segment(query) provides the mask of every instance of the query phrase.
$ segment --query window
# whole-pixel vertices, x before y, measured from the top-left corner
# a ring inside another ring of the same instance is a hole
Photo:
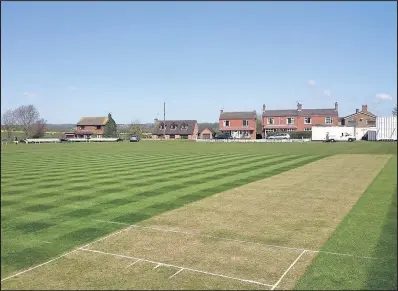
[[[243,120],[243,125],[244,127],[248,127],[249,125],[249,121],[247,120]]]
[[[376,124],[376,122],[372,120],[366,120],[366,124],[371,126],[375,126]]]
[[[83,126],[80,126],[78,127],[82,130],[86,127],[82,125]]]
[[[332,124],[333,122],[333,118],[331,117],[326,117],[325,119],[325,123],[328,124]]]
[[[288,117],[287,120],[287,124],[292,125],[290,124],[294,124],[294,118],[290,117]]]
[[[287,132],[292,132],[296,130],[292,128],[291,128],[286,129]]]
[[[304,120],[304,124],[311,124],[312,123],[312,119],[309,117],[305,117]]]
[[[174,123],[172,123],[170,127],[171,130],[176,130],[177,129],[177,125]]]
[[[273,125],[274,123],[274,118],[268,118],[267,121],[268,124]]]
[[[304,131],[312,131],[312,128],[304,128]]]
[[[225,127],[229,127],[230,125],[230,121],[228,120],[224,120],[223,123],[224,128]]]
[[[266,132],[274,132],[276,130],[274,129],[266,129]]]
[[[181,125],[181,130],[187,130],[188,128],[188,124],[184,123]]]
[[[160,122],[159,129],[164,130],[166,127],[164,123],[162,122],[161,124]]]
[[[97,130],[101,129],[101,127],[102,126],[98,125],[96,127]]]

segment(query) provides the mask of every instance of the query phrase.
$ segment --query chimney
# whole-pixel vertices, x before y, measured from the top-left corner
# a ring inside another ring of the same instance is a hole
[[[362,112],[367,112],[368,111],[367,107],[369,107],[365,104],[366,105],[362,105]]]
[[[221,109],[220,112],[221,115],[223,113],[223,109]]]
[[[359,109],[356,109],[356,113],[359,113]]]
[[[301,111],[302,109],[302,104],[298,103],[297,104],[297,111]]]
[[[266,106],[267,105],[263,104],[263,112],[267,111],[266,110]]]
[[[156,117],[154,120],[154,124],[155,124],[159,121],[158,120]]]
[[[338,111],[338,102],[335,102],[335,111]]]

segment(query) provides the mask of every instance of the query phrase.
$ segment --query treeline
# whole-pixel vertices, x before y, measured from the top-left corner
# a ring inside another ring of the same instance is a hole
[[[1,120],[2,128],[6,133],[8,139],[10,139],[14,131],[22,131],[25,138],[39,138],[44,136],[47,130],[46,125],[46,121],[41,117],[39,112],[34,105],[23,105],[13,109],[8,109],[2,116]]]

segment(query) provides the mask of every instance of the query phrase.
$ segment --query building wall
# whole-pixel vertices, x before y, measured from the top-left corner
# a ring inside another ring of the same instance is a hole
[[[97,129],[97,127],[92,125],[87,125],[83,127],[85,128],[81,128],[81,126],[77,125],[76,128],[76,132],[83,131],[92,131],[93,133],[93,135],[98,135],[96,134],[103,135],[104,131],[104,126],[101,125],[100,129]]]
[[[243,127],[243,119],[237,120],[229,120],[230,122],[230,126],[228,127],[223,126],[223,124],[224,120],[220,119],[219,122],[219,130],[222,131],[229,131],[242,130],[240,131],[247,130],[252,131],[250,135],[251,140],[252,139],[256,139],[256,119],[245,119],[249,121],[249,126],[247,127]]]
[[[327,116],[286,116],[282,117],[278,116],[271,116],[267,117],[263,117],[263,128],[265,128],[271,124],[268,124],[268,118],[274,118],[274,124],[272,124],[278,126],[279,124],[282,129],[284,125],[288,126],[287,122],[287,118],[289,117],[293,117],[294,119],[294,123],[293,125],[297,127],[296,131],[303,131],[307,128],[312,128],[313,125],[326,125],[325,120]],[[332,122],[329,126],[337,126],[339,121],[337,116],[331,116],[329,117],[332,117]],[[305,119],[306,117],[310,117],[311,119],[311,124],[305,124]]]
[[[213,136],[212,130],[211,132],[208,128],[205,128],[200,134],[200,139],[203,139],[203,135],[209,135],[211,139]]]
[[[367,115],[362,112],[359,112],[353,116],[345,118],[344,119],[344,124],[345,126],[349,126],[351,125],[350,120],[355,120],[356,124],[356,127],[369,127],[376,126],[376,117],[374,117]]]

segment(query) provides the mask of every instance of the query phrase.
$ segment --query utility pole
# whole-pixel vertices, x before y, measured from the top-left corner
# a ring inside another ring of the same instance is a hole
[[[165,124],[166,118],[165,119],[166,116],[165,105],[165,101],[164,103],[164,139],[166,139],[165,135],[166,131],[166,122]]]

